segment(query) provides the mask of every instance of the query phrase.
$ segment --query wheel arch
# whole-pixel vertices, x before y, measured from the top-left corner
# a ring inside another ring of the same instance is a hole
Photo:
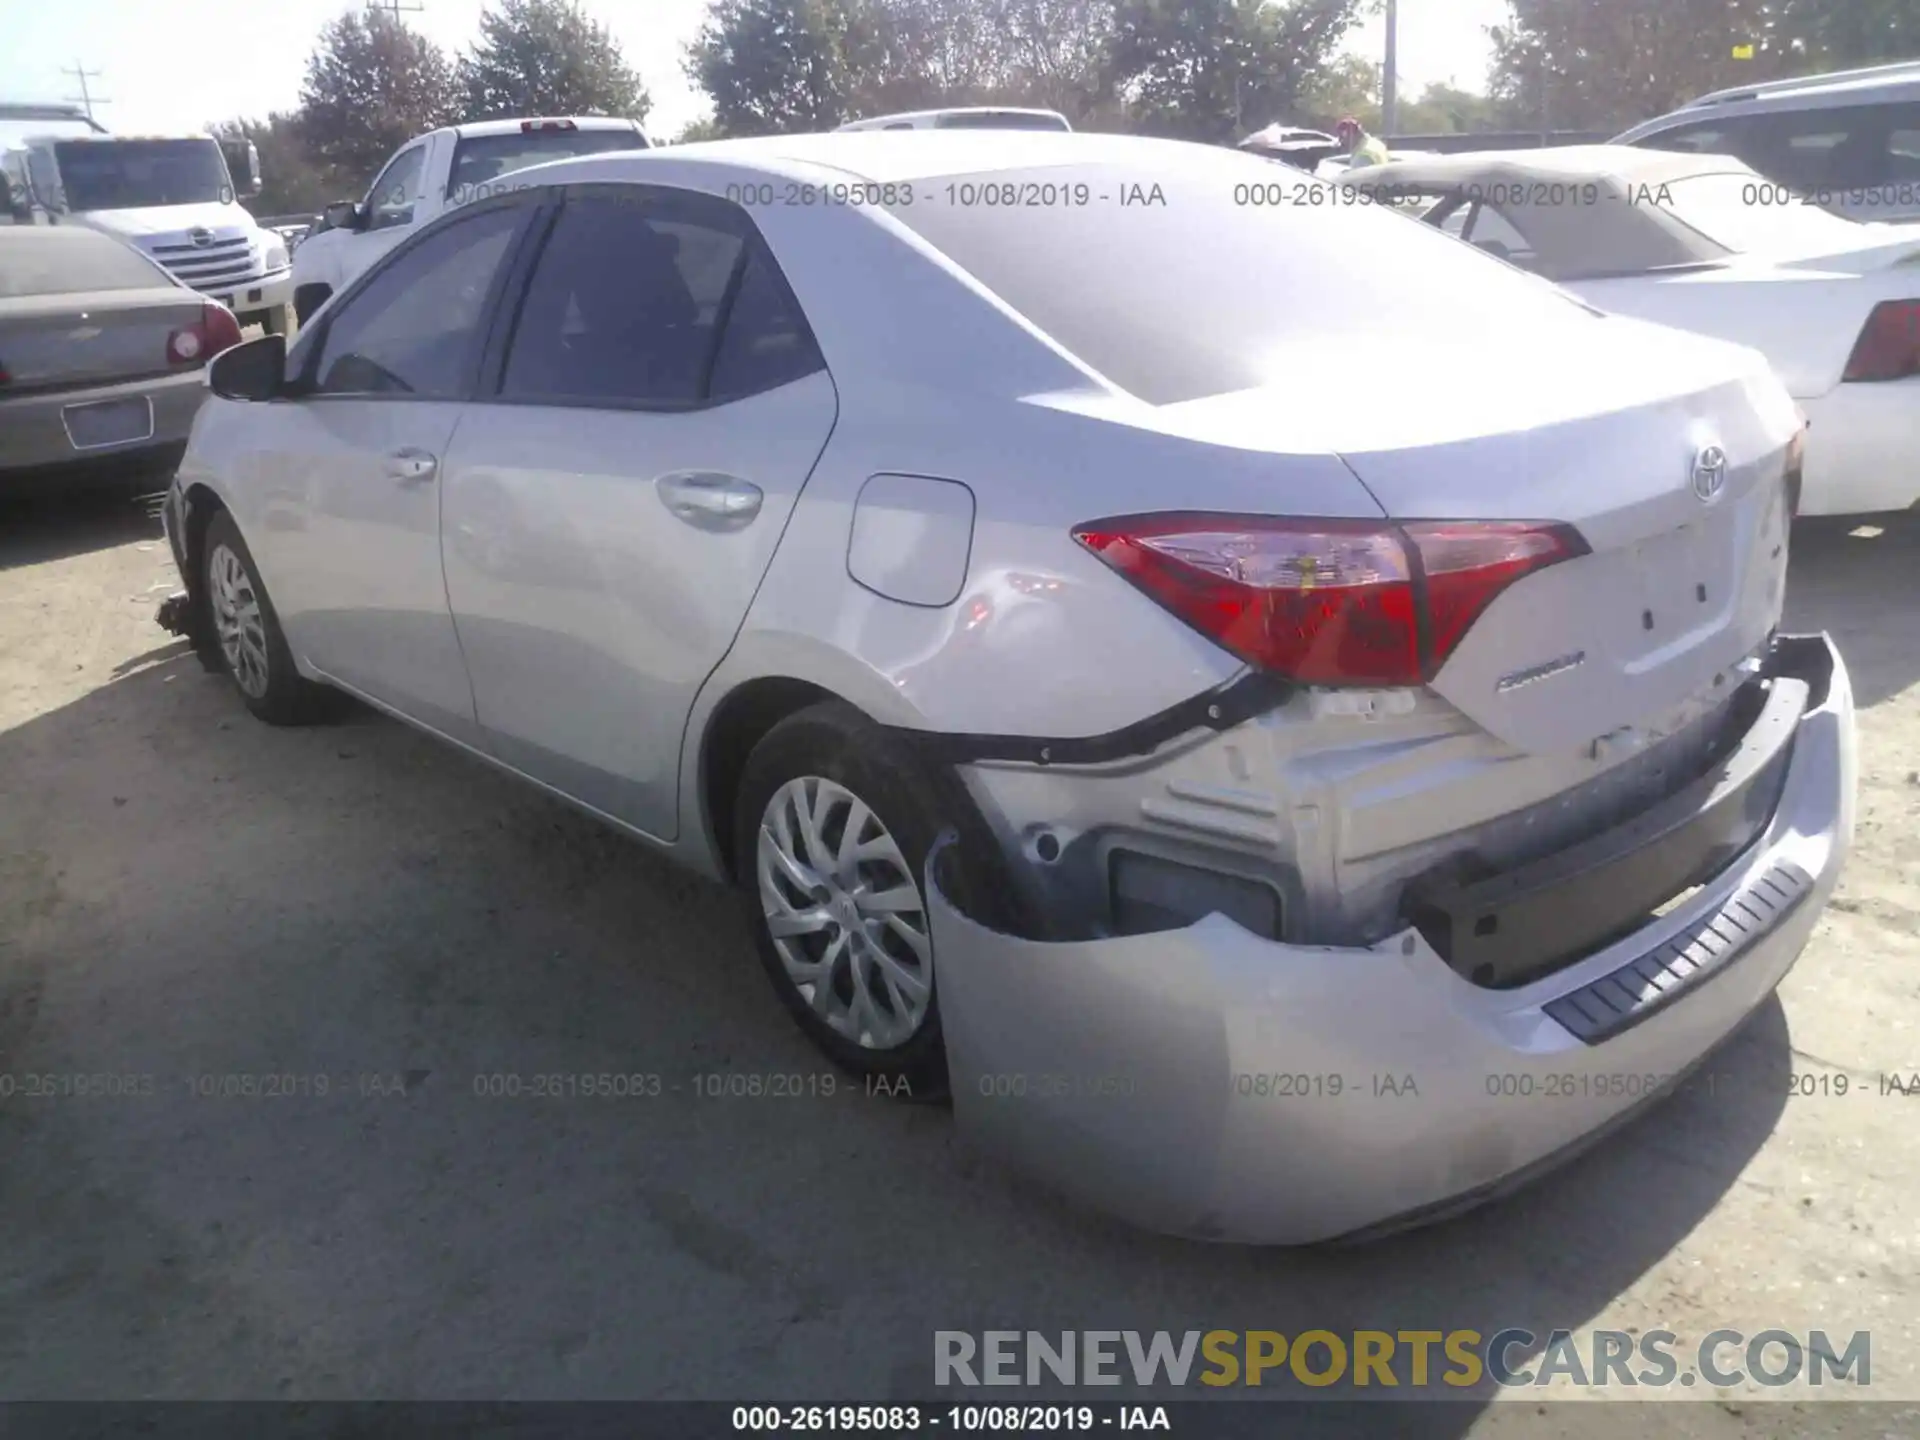
[[[212,671],[220,670],[220,657],[206,590],[205,567],[205,542],[208,529],[217,513],[229,513],[229,508],[210,485],[196,480],[182,490],[183,516],[181,543],[184,583],[189,599],[187,610],[188,637],[203,668]]]
[[[762,738],[781,721],[812,706],[831,701],[851,702],[816,683],[788,676],[768,675],[752,678],[728,691],[714,706],[703,727],[698,752],[698,797],[702,827],[709,838],[721,878],[731,883],[738,879],[729,837],[740,781],[749,755]]]

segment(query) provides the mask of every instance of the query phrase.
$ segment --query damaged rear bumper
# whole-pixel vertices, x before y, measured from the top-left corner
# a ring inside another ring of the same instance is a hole
[[[1303,947],[1261,938],[1219,915],[1168,932],[1058,944],[990,931],[958,911],[939,887],[941,851],[929,865],[929,901],[957,1123],[984,1147],[1084,1202],[1156,1231],[1228,1242],[1289,1244],[1357,1237],[1440,1218],[1531,1178],[1659,1098],[1768,998],[1795,961],[1837,879],[1852,833],[1856,760],[1852,693],[1844,666],[1828,638],[1782,640],[1776,669],[1807,686],[1772,812],[1758,837],[1677,908],[1540,979],[1507,989],[1473,984],[1411,927],[1367,948]]]

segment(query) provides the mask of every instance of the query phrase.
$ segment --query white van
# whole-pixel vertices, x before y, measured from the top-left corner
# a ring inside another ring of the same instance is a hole
[[[1734,155],[1780,187],[1786,204],[1798,197],[1863,221],[1896,221],[1920,218],[1920,62],[1908,62],[1721,90],[1624,132],[1613,142],[1649,148]]]
[[[1051,110],[1010,107],[958,107],[891,114],[849,122],[836,127],[840,131],[893,130],[939,128],[1069,131],[1073,128],[1062,114]]]

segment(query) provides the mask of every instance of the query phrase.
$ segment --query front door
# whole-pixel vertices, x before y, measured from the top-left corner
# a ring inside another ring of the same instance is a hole
[[[272,446],[253,461],[266,469],[255,489],[267,499],[262,522],[248,539],[282,609],[290,644],[311,666],[407,716],[470,743],[476,738],[472,699],[446,599],[439,547],[441,474],[470,392],[495,288],[532,204],[499,203],[466,214],[397,252],[331,310],[308,346],[295,353],[301,397],[276,403]]]
[[[443,541],[448,590],[487,743],[502,761],[662,840],[677,835],[678,756],[696,691],[729,649],[838,412],[834,391],[801,313],[744,211],[710,196],[646,187],[577,187],[559,210],[533,269],[495,394],[470,406],[454,439],[444,481]]]

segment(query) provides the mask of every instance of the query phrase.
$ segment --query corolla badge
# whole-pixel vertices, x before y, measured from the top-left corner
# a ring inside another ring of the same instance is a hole
[[[1499,678],[1496,684],[1496,693],[1505,694],[1540,682],[1582,666],[1587,658],[1584,651],[1576,651],[1528,668],[1516,671]]]
[[[1727,479],[1728,459],[1723,449],[1715,444],[1701,449],[1694,459],[1691,472],[1692,491],[1703,504],[1713,501],[1723,489]]]

